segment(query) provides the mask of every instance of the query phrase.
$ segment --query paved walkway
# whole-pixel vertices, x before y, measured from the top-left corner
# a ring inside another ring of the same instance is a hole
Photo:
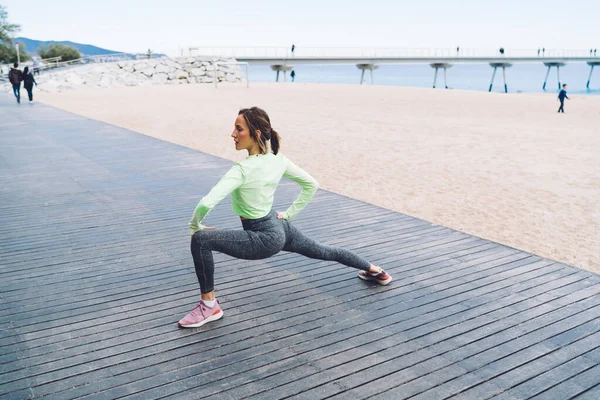
[[[595,274],[322,190],[296,220],[294,225],[322,242],[348,247],[390,271],[396,280],[384,288],[357,279],[355,270],[335,263],[316,261],[285,252],[263,261],[242,261],[215,254],[217,291],[226,317],[199,329],[178,329],[176,323],[198,301],[199,291],[190,254],[187,222],[198,200],[232,164],[228,161],[39,104],[17,106],[11,96],[0,93],[0,399],[117,399],[198,399],[367,399],[542,399],[600,399],[600,277]],[[206,223],[224,229],[241,227],[227,199],[212,211]],[[300,191],[296,184],[284,180],[276,196],[276,209],[284,210]]]

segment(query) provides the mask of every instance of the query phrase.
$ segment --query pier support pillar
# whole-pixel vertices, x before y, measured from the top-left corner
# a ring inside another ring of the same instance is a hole
[[[550,72],[551,67],[549,65],[548,67],[545,79],[544,78],[543,89],[545,92],[548,77]]]
[[[544,62],[544,65],[548,67],[545,80],[544,79],[543,89],[545,92],[546,88],[547,81],[551,68],[556,66],[557,70],[557,77],[558,87],[560,91],[561,86],[560,79],[559,68],[566,65],[565,63],[559,62]]]
[[[284,82],[287,82],[287,71],[291,71],[294,67],[290,65],[284,65],[279,64],[277,65],[271,65],[271,69],[276,72],[276,82],[279,82],[279,76],[280,72],[283,72]]]
[[[503,80],[505,92],[506,94],[508,91],[507,87],[506,72],[506,68],[508,68],[512,66],[512,64],[507,62],[493,62],[495,63],[490,63],[489,65],[494,68],[490,85],[488,91],[491,92],[493,87],[493,84],[497,68],[502,66],[503,74]]]
[[[590,71],[587,82],[586,87],[589,90],[590,83],[594,67],[595,66],[600,66],[600,61],[596,62],[597,61],[595,61],[587,62],[587,64],[591,66]]]
[[[443,68],[444,70],[444,84],[446,89],[448,88],[447,81],[447,68],[453,67],[452,66],[452,64],[446,63],[433,63],[429,65],[435,69],[434,76],[433,88],[436,88],[437,77],[438,73],[438,69]]]
[[[364,78],[365,70],[370,70],[371,79],[371,83],[373,86],[374,82],[374,76],[373,71],[378,68],[379,68],[379,65],[373,64],[358,64],[356,65],[358,69],[361,69],[361,75],[360,84],[362,85],[364,81]]]

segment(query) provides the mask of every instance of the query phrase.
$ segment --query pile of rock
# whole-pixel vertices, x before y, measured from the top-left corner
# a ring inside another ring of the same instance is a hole
[[[239,64],[225,64],[237,61],[235,59],[225,58],[216,59],[203,57],[183,57],[174,59],[167,58],[143,60],[133,60],[99,64],[91,64],[71,67],[62,70],[44,71],[39,75],[35,76],[38,85],[35,89],[53,92],[74,89],[83,86],[106,87],[131,86],[161,84],[213,83],[215,79],[219,82],[230,82],[234,83],[244,81],[245,77]],[[7,83],[0,83],[1,91],[12,91],[11,86]]]

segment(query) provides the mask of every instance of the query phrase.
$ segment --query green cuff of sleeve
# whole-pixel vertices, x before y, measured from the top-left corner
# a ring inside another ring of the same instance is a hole
[[[195,227],[190,226],[190,235],[194,235],[197,232],[205,229],[205,226],[204,226],[200,224],[199,226],[193,226]]]

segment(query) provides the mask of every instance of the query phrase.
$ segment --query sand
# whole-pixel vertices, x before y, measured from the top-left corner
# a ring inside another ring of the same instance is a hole
[[[283,137],[282,152],[308,171],[318,180],[322,188],[585,269],[600,272],[600,97],[572,95],[564,114],[557,114],[558,103],[555,94],[511,94],[416,88],[288,83],[284,84],[220,85],[217,90],[211,85],[154,86],[80,90],[60,93],[37,93],[40,101],[75,113],[232,160],[241,160],[247,154],[235,151],[230,134],[239,108],[257,105],[269,112],[273,126]]]

